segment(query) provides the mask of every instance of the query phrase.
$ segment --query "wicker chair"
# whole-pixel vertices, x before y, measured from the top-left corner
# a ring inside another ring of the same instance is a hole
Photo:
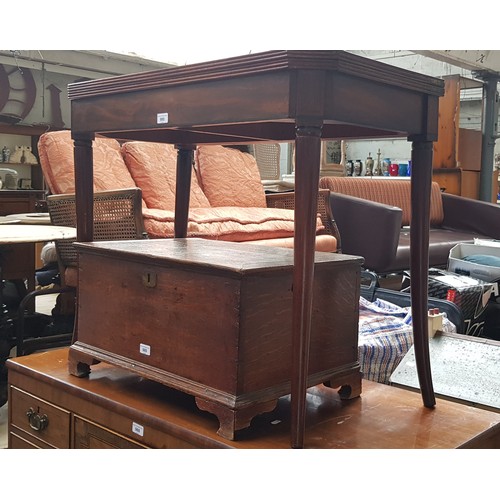
[[[330,202],[330,191],[327,189],[319,189],[318,196],[318,204],[317,211],[321,218],[325,230],[317,234],[326,234],[334,236],[337,241],[337,246],[336,253],[342,253],[341,238],[336,222],[333,217]],[[294,210],[295,204],[295,192],[282,192],[280,193],[267,193],[266,198],[267,206],[270,208],[277,208]]]
[[[71,343],[73,332],[30,338],[24,338],[24,318],[27,304],[37,296],[52,293],[60,294],[62,314],[74,314],[74,304],[78,279],[77,260],[77,252],[73,245],[75,239],[68,239],[55,242],[57,252],[61,279],[61,287],[47,290],[41,290],[32,292],[25,297],[19,306],[16,332],[18,356],[28,354],[37,350],[65,346]],[[133,188],[110,191],[95,192],[94,197],[94,240],[121,240],[142,239],[146,237],[141,210],[142,197],[140,188]],[[74,194],[47,196],[47,202],[51,220],[54,225],[76,227],[76,206]]]
[[[263,186],[266,192],[272,192],[290,190],[294,188],[294,184],[286,181],[281,180],[280,162],[281,148],[279,143],[257,143],[252,146],[251,152],[255,158],[260,174]]]
[[[111,191],[95,192],[94,197],[94,241],[143,239],[147,236],[144,230],[141,208],[141,191],[138,187]],[[56,225],[76,227],[75,194],[62,194],[60,195],[51,195],[47,197],[48,208],[52,223]],[[64,275],[64,283],[71,286],[76,286],[71,270],[76,270],[77,264],[77,253],[73,245],[75,240],[68,239],[55,242],[61,271]]]
[[[253,145],[253,154],[255,158],[263,181],[276,181],[280,179],[280,145],[277,143],[263,143]]]

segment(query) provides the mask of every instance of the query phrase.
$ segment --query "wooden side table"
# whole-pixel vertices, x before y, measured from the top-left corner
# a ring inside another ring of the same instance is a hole
[[[178,144],[178,156],[175,236],[186,237],[192,157],[197,144],[232,144],[294,141],[296,153],[295,183],[296,187],[293,327],[292,421],[291,447],[302,447],[304,435],[306,379],[308,368],[314,259],[314,235],[322,140],[329,139],[405,137],[412,141],[412,215],[411,253],[412,301],[416,356],[424,406],[432,408],[435,404],[430,368],[427,335],[427,272],[433,142],[437,137],[439,97],[444,94],[443,81],[340,51],[274,51],[156,71],[70,84],[69,89],[72,111],[72,135],[75,141],[75,172],[78,218],[78,237],[80,241],[92,241],[92,196],[93,186],[92,143],[95,133],[126,140],[145,140]]]

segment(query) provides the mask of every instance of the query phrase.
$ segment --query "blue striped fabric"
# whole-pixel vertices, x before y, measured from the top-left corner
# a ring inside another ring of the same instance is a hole
[[[411,312],[410,306],[403,308],[378,298],[372,303],[360,296],[359,311],[359,332],[358,351],[361,370],[365,379],[388,384],[390,376],[407,352],[413,343],[413,336]],[[444,316],[443,321],[443,331],[450,332],[456,332],[456,327]]]

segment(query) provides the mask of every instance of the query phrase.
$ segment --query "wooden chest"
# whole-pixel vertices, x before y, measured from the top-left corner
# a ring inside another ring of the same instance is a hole
[[[219,417],[219,434],[232,440],[236,430],[247,427],[254,416],[273,409],[278,398],[290,393],[291,358],[293,250],[189,238],[182,239],[79,243],[79,277],[76,340],[69,350],[69,372],[78,376],[86,376],[95,362],[104,361],[117,365],[195,396],[197,406]],[[325,382],[332,387],[343,387],[347,397],[359,396],[361,385],[358,358],[358,317],[361,258],[338,254],[316,253],[308,387]]]

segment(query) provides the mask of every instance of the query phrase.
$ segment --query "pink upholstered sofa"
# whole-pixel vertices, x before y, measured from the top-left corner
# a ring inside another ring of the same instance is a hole
[[[198,237],[231,241],[293,247],[294,222],[293,193],[265,195],[257,165],[253,156],[236,149],[213,145],[199,146],[195,152],[190,197],[190,207],[188,225],[188,237]],[[150,238],[166,238],[174,236],[176,162],[177,152],[173,145],[135,141],[120,143],[113,139],[98,137],[94,142],[93,150],[94,164],[94,192],[125,188],[138,187],[142,190],[142,211],[145,229]],[[66,194],[75,192],[74,173],[73,142],[69,131],[47,132],[41,136],[38,145],[41,166],[47,184],[52,194]],[[324,190],[320,199],[317,226],[316,250],[321,251],[336,252],[339,248],[328,200],[328,191]]]

